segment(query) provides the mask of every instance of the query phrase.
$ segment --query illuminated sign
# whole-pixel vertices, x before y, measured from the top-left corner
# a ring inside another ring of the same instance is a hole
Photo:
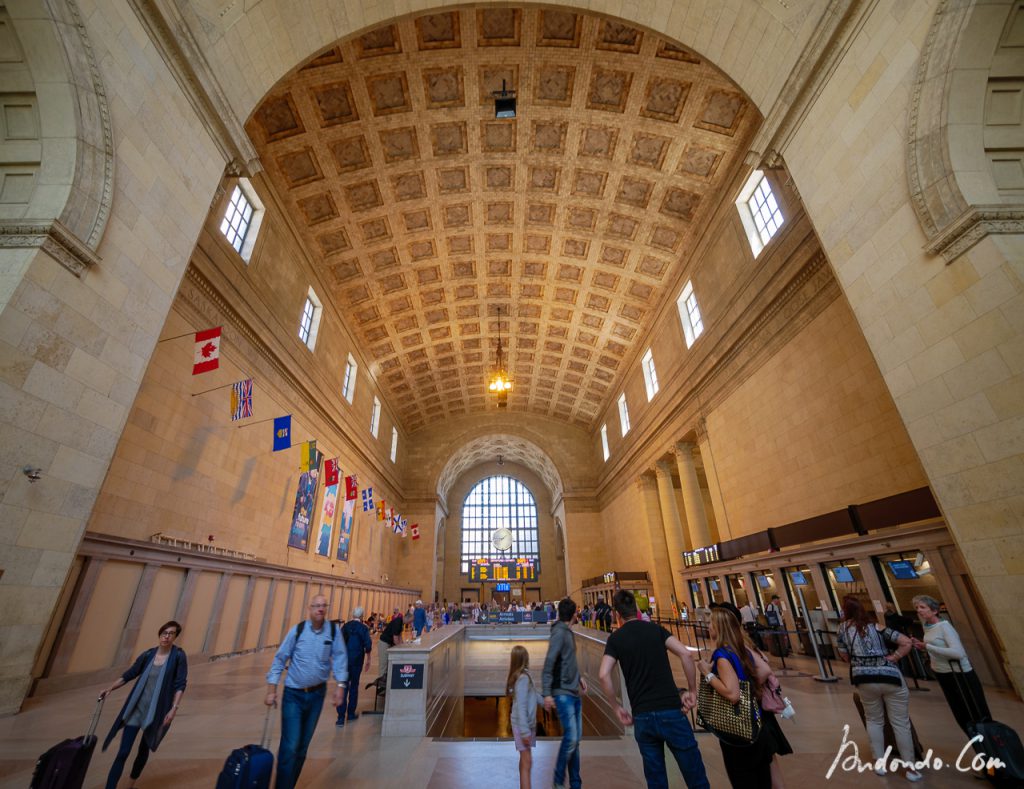
[[[511,560],[476,559],[469,563],[469,582],[512,581],[537,581],[540,572],[539,559],[535,558],[518,558]]]
[[[498,582],[495,587],[495,592],[509,592],[511,589],[511,584],[508,582]]]
[[[683,552],[684,565],[687,567],[692,567],[720,561],[718,544],[713,545],[701,548],[691,551]]]

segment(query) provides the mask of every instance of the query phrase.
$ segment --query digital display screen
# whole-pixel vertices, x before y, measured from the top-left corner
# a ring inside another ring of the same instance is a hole
[[[757,576],[757,580],[760,587],[766,589],[770,587],[770,581],[767,576],[761,575],[762,576]]]
[[[842,566],[832,568],[831,572],[837,583],[854,583],[854,578],[849,568]]]
[[[469,582],[512,581],[536,581],[539,576],[539,561],[535,559],[518,558],[511,560],[499,560],[479,559],[469,563]]]
[[[717,581],[713,579],[710,582],[710,588],[714,591],[718,591],[719,589],[719,585]]]
[[[793,584],[798,585],[806,585],[807,583],[804,573],[800,571],[792,571],[790,574]]]
[[[511,584],[507,582],[498,582],[495,586],[495,591],[500,592],[507,592],[511,590]]]
[[[892,561],[888,563],[895,578],[902,580],[912,580],[919,577],[913,565],[910,561]]]

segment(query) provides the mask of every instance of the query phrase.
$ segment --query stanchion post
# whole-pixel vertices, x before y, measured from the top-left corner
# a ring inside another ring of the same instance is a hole
[[[818,646],[816,637],[811,639],[812,646],[819,669],[819,675],[814,677],[815,681],[828,682],[837,682],[839,677],[826,675],[825,668]],[[798,585],[796,589],[805,622],[809,623],[811,622],[802,589]]]

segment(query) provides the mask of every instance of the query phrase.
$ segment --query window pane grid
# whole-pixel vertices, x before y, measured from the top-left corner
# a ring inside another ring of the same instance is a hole
[[[475,559],[539,558],[538,545],[538,523],[536,503],[530,491],[520,482],[510,477],[494,476],[480,481],[470,492],[463,503],[462,524],[462,549],[461,564],[463,573],[468,573],[470,562]],[[504,552],[496,550],[491,542],[491,535],[494,530],[503,527],[509,529],[513,537],[511,548]]]
[[[781,226],[784,220],[781,210],[776,201],[766,178],[762,178],[747,203],[749,209],[762,244],[767,244]]]
[[[253,209],[240,187],[236,186],[233,192],[220,227],[221,231],[235,250],[240,253],[243,247],[253,213]]]
[[[301,341],[308,345],[310,337],[315,310],[315,306],[311,300],[307,296],[303,309],[303,313],[300,321],[299,334]]]

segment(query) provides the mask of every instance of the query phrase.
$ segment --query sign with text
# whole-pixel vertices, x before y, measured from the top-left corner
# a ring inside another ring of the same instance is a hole
[[[496,621],[500,624],[514,624],[521,621],[521,613],[514,611],[502,611],[497,614]]]
[[[420,663],[414,664],[394,664],[392,667],[392,674],[390,686],[391,689],[423,689],[424,664]]]
[[[691,551],[687,551],[683,552],[684,566],[689,567],[698,566],[720,561],[718,544],[711,545],[713,546],[704,547]]]
[[[509,560],[476,559],[469,564],[469,582],[508,581],[537,581],[540,572],[539,559],[535,558],[518,558]]]

